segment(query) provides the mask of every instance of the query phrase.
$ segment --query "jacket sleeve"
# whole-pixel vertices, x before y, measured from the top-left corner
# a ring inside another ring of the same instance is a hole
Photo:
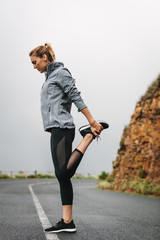
[[[71,75],[67,69],[61,69],[63,70],[59,71],[58,76],[57,84],[61,87],[64,93],[67,94],[67,95],[70,100],[70,101],[74,103],[78,109],[78,111],[80,111],[85,108],[87,107],[82,98],[81,97],[80,93],[76,87],[75,84],[75,79],[73,79]]]

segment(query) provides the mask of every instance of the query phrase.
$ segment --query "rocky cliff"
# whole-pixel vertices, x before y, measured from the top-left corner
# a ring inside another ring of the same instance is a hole
[[[150,182],[160,183],[160,75],[152,84],[149,88],[146,93],[136,105],[135,110],[131,118],[129,126],[125,127],[124,131],[122,135],[120,143],[120,147],[118,151],[117,156],[113,164],[113,170],[111,174],[112,179],[117,182],[121,183],[121,180],[132,180],[138,178],[145,179]]]

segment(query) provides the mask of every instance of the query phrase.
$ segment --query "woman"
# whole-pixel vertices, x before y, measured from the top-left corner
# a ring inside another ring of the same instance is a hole
[[[74,174],[87,148],[94,139],[99,136],[99,135],[103,129],[108,128],[108,124],[102,121],[100,122],[95,121],[81,97],[80,94],[75,85],[75,81],[68,69],[64,67],[63,63],[55,62],[55,54],[50,44],[46,42],[45,46],[39,46],[32,50],[29,55],[34,68],[36,69],[41,73],[45,73],[46,77],[45,83],[43,84],[41,92],[41,112],[44,126],[44,130],[51,133],[51,149],[52,157],[55,169],[55,173],[60,185],[61,201],[62,199],[63,218],[54,226],[44,230],[48,232],[61,232],[65,231],[70,232],[75,232],[76,228],[72,218],[73,191],[72,187],[71,178]],[[75,127],[71,113],[70,115],[72,101],[75,104],[79,111],[81,111],[87,119],[90,124],[79,129],[83,139],[72,153],[72,144],[75,132]]]

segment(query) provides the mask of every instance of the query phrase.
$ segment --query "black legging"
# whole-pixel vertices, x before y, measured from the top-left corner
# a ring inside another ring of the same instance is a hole
[[[67,129],[53,128],[50,130],[51,134],[51,149],[52,157],[55,169],[55,173],[60,185],[60,190],[62,202],[62,205],[72,205],[73,201],[73,193],[72,184],[70,178],[74,175],[79,164],[84,154],[77,149],[75,149],[72,153],[72,143],[74,139],[75,133],[75,129]]]

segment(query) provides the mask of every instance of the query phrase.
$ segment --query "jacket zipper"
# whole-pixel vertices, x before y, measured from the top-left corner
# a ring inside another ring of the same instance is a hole
[[[51,107],[49,103],[48,108],[49,113],[49,117],[50,123],[52,118],[51,115]]]

